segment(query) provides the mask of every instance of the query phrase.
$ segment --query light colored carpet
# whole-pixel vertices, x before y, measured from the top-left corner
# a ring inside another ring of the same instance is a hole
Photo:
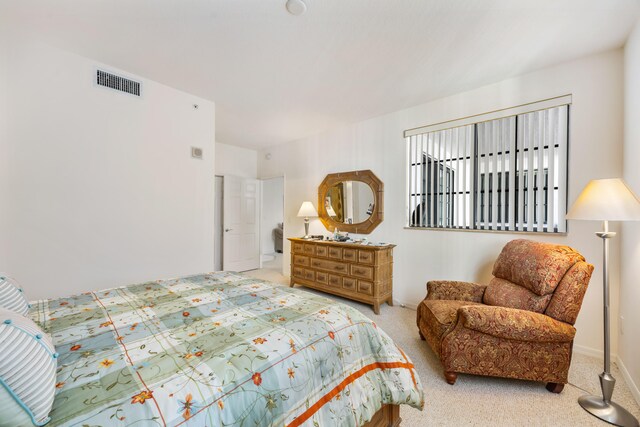
[[[401,406],[402,425],[407,427],[422,426],[607,426],[608,424],[595,418],[582,409],[577,402],[578,397],[585,394],[600,394],[598,376],[602,369],[602,360],[574,353],[569,376],[570,384],[566,385],[561,394],[553,394],[547,391],[542,383],[467,375],[459,375],[457,382],[453,387],[444,381],[441,365],[426,343],[419,338],[415,322],[416,312],[410,309],[383,305],[379,316],[375,315],[369,306],[304,288],[299,288],[329,297],[352,306],[371,318],[396,341],[413,360],[425,391],[425,407],[422,412],[405,405]],[[640,408],[633,398],[618,369],[614,364],[612,373],[617,380],[613,400],[627,409],[640,419]],[[289,279],[272,268],[247,272],[250,276],[288,286]]]

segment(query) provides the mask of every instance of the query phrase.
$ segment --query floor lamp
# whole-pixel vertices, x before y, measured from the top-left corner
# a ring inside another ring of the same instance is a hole
[[[616,235],[608,230],[608,221],[627,221],[640,220],[640,201],[621,179],[602,179],[590,181],[581,193],[567,214],[566,218],[576,220],[598,220],[603,221],[603,230],[595,234],[603,240],[603,291],[604,321],[604,372],[600,374],[600,381],[602,396],[591,395],[579,397],[579,403],[586,411],[599,418],[612,424],[627,427],[639,427],[638,420],[630,413],[621,406],[611,401],[615,384],[615,380],[610,371],[609,279],[609,239]]]

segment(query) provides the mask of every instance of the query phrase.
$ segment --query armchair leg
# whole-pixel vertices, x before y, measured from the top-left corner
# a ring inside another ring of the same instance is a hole
[[[419,333],[420,339],[424,341],[425,340],[426,340],[422,332],[419,330]]]
[[[555,383],[549,382],[548,384],[547,382],[546,388],[549,392],[556,393],[561,393],[564,387],[564,384],[560,383]]]
[[[444,374],[446,382],[451,385],[454,385],[457,379],[457,373],[448,371],[445,371]]]

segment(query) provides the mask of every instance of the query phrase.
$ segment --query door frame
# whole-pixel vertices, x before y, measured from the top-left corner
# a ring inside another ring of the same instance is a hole
[[[287,186],[286,175],[284,172],[281,174],[262,176],[256,179],[261,180],[260,190],[261,204],[260,208],[262,213],[262,206],[264,198],[263,195],[263,190],[262,181],[278,178],[282,178],[283,182],[283,248],[282,257],[281,274],[284,275],[286,263],[289,257],[285,256],[285,254],[290,253],[289,244],[287,237],[286,231],[288,227],[286,225],[286,220],[287,216],[286,211],[286,202]],[[260,247],[262,247],[262,230],[260,230]],[[263,268],[262,256],[260,259],[260,268]]]

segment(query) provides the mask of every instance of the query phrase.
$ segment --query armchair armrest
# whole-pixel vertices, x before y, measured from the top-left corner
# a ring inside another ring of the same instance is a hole
[[[569,342],[573,340],[576,330],[573,326],[557,320],[543,314],[518,309],[494,306],[465,306],[458,309],[458,318],[464,327],[500,338],[532,342]]]
[[[467,301],[481,303],[486,287],[485,285],[470,282],[452,281],[429,281],[427,284],[428,293],[425,299],[452,300]]]

